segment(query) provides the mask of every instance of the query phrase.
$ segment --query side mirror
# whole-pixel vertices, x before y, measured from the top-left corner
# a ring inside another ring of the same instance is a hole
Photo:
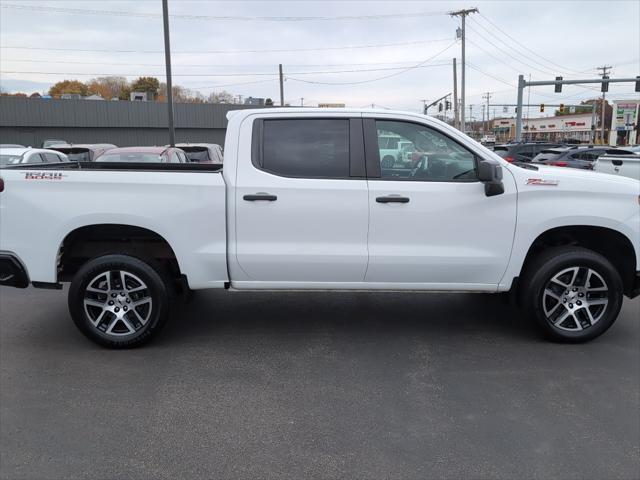
[[[478,178],[485,186],[485,192],[486,196],[494,196],[504,193],[504,186],[502,181],[503,177],[502,167],[498,163],[486,160],[481,160],[478,164]]]

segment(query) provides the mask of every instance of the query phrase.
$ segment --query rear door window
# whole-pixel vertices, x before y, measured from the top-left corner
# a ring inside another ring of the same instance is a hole
[[[314,178],[333,178],[340,179],[349,177],[349,151],[350,132],[348,119],[296,119],[276,120],[268,119],[263,121],[261,168],[268,172],[287,177]]]

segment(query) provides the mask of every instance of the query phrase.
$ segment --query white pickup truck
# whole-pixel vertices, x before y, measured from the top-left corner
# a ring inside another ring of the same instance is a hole
[[[566,168],[510,164],[465,135],[440,121],[418,114],[370,110],[289,108],[248,110],[230,113],[226,137],[224,168],[216,165],[87,163],[5,169],[0,174],[0,283],[20,287],[62,288],[62,282],[71,282],[68,299],[71,316],[85,336],[108,347],[131,347],[149,340],[166,322],[173,293],[200,289],[367,290],[513,292],[521,307],[553,340],[582,342],[600,335],[616,321],[624,296],[635,297],[640,291],[640,182],[632,179]],[[407,163],[381,165],[378,137],[399,136],[415,149]]]
[[[623,149],[610,150],[604,155],[600,156],[596,161],[593,168],[596,171],[609,174],[623,176],[640,180],[640,152],[626,151]]]

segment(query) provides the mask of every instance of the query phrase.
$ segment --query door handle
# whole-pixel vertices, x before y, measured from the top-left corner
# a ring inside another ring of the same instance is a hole
[[[244,201],[276,201],[278,196],[270,194],[261,192],[258,193],[254,194],[248,194],[243,196]]]
[[[410,199],[410,198],[402,196],[396,195],[389,195],[387,196],[377,197],[375,202],[382,203],[409,203]]]

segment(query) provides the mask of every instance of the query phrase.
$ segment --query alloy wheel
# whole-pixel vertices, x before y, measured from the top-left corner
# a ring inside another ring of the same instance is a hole
[[[544,313],[548,321],[556,328],[572,332],[578,332],[590,328],[602,318],[609,302],[609,288],[601,275],[591,268],[576,266],[564,269],[552,277],[545,287],[542,297],[542,304]]]
[[[135,333],[144,327],[151,317],[153,306],[153,301],[150,290],[144,281],[132,273],[124,270],[110,270],[99,274],[88,283],[85,289],[83,303],[85,313],[88,319],[95,328],[104,334],[116,336],[123,336]]]

